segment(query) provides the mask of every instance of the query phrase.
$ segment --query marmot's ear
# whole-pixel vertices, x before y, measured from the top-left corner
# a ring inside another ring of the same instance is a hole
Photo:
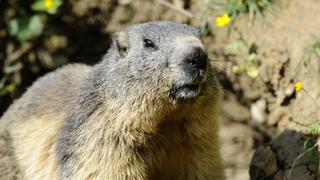
[[[121,58],[123,58],[128,54],[129,48],[129,43],[125,32],[118,32],[113,35],[113,44],[117,50]]]

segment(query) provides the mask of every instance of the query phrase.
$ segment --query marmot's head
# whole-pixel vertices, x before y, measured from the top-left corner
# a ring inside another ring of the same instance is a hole
[[[140,89],[144,89],[140,93],[145,93],[149,96],[160,96],[176,101],[194,100],[201,93],[207,77],[208,65],[207,54],[205,49],[201,40],[201,34],[199,30],[193,27],[187,25],[170,22],[162,21],[158,22],[151,22],[134,25],[120,32],[116,33],[113,38],[113,44],[106,58],[109,76],[119,79],[114,83],[123,84],[122,81],[126,81],[124,85],[119,86],[118,91],[124,86],[128,88],[126,92],[132,91],[139,96]],[[118,72],[115,76],[110,74],[116,74]]]

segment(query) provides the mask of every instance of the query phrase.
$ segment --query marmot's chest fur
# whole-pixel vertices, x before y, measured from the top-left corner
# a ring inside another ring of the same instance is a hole
[[[20,172],[27,179],[182,179],[222,179],[223,175],[217,134],[218,130],[217,114],[221,92],[220,87],[214,75],[214,68],[208,64],[206,52],[200,39],[200,34],[198,30],[190,26],[169,22],[151,22],[132,26],[114,35],[113,44],[108,52],[100,63],[92,67],[81,65],[69,65],[47,75],[35,82],[22,97],[13,104],[1,119],[2,126],[6,126],[11,139],[14,152]]]

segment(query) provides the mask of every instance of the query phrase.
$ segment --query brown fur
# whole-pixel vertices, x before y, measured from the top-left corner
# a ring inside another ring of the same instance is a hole
[[[148,179],[162,180],[171,179],[183,180],[187,179],[194,180],[198,179],[203,180],[210,179],[219,180],[224,178],[219,149],[218,134],[218,114],[221,95],[221,88],[212,72],[208,73],[207,81],[198,97],[193,102],[186,102],[168,101],[169,86],[159,86],[158,76],[150,77],[151,81],[132,84],[131,90],[125,96],[129,98],[124,101],[120,97],[104,102],[95,109],[77,131],[77,135],[72,143],[76,144],[72,150],[72,157],[68,161],[67,167],[63,167],[58,159],[59,153],[59,138],[71,112],[73,112],[77,105],[78,91],[90,74],[103,66],[98,66],[94,68],[82,65],[69,65],[47,75],[40,79],[17,101],[7,111],[0,121],[12,140],[9,145],[13,147],[17,164],[25,179],[75,179],[79,180],[94,179],[112,179],[116,180],[129,179],[143,180]],[[161,83],[173,81],[170,72],[165,72]],[[146,89],[150,84],[154,86],[150,89]],[[126,33],[120,36],[125,39]],[[156,99],[152,99],[154,95],[158,95]],[[68,169],[68,175],[63,174]],[[191,39],[196,41],[196,37]],[[0,177],[4,175],[0,172]],[[116,78],[125,78],[121,76]]]
[[[11,144],[11,139],[8,133],[9,132],[6,132],[3,126],[0,126],[0,180],[13,180],[22,179],[22,177],[17,166],[17,162],[15,157],[14,155],[13,148]]]
[[[129,108],[121,114],[110,114],[102,109],[90,117],[96,120],[88,122],[83,130],[79,139],[88,148],[79,148],[76,153],[81,157],[76,162],[72,162],[75,176],[75,179],[144,179],[157,179],[161,180],[172,179],[182,180],[189,179],[214,179],[216,180],[223,179],[223,173],[220,156],[218,137],[217,139],[218,125],[217,118],[218,109],[214,106],[219,103],[219,96],[214,96],[210,98],[206,97],[198,97],[201,98],[208,98],[207,101],[201,102],[209,105],[206,109],[198,109],[202,106],[196,103],[191,106],[187,105],[181,107],[175,112],[168,113],[168,117],[160,117],[151,121],[139,122],[144,124],[132,124],[128,118],[144,118],[140,116],[148,118],[148,114],[137,114],[137,111],[132,111],[133,107]],[[113,141],[105,143],[108,139],[111,131],[104,127],[108,127],[106,119],[111,119],[118,123],[114,124],[112,132],[124,132],[125,137],[118,137],[120,141]],[[137,145],[139,142],[142,149],[128,149],[127,145],[132,144]],[[155,111],[160,109],[146,104],[146,109],[152,113],[153,107]],[[220,94],[220,89],[218,83],[215,89],[208,89],[208,91],[212,91]],[[167,118],[171,122],[157,122]],[[149,132],[150,135],[149,140],[143,132]],[[124,175],[119,177],[119,172],[125,172]],[[130,160],[130,167],[127,166],[127,160]],[[208,101],[215,102],[214,104],[208,103]],[[213,121],[205,121],[210,118]],[[99,164],[99,166],[91,166],[95,164]],[[102,170],[101,167],[108,167]],[[171,175],[176,173],[176,177]],[[139,156],[136,155],[138,150]],[[111,164],[114,166],[107,166]]]

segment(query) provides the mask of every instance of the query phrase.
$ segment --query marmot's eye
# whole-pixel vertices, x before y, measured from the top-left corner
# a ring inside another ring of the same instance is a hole
[[[143,43],[145,48],[157,49],[157,46],[149,39],[143,39]]]

